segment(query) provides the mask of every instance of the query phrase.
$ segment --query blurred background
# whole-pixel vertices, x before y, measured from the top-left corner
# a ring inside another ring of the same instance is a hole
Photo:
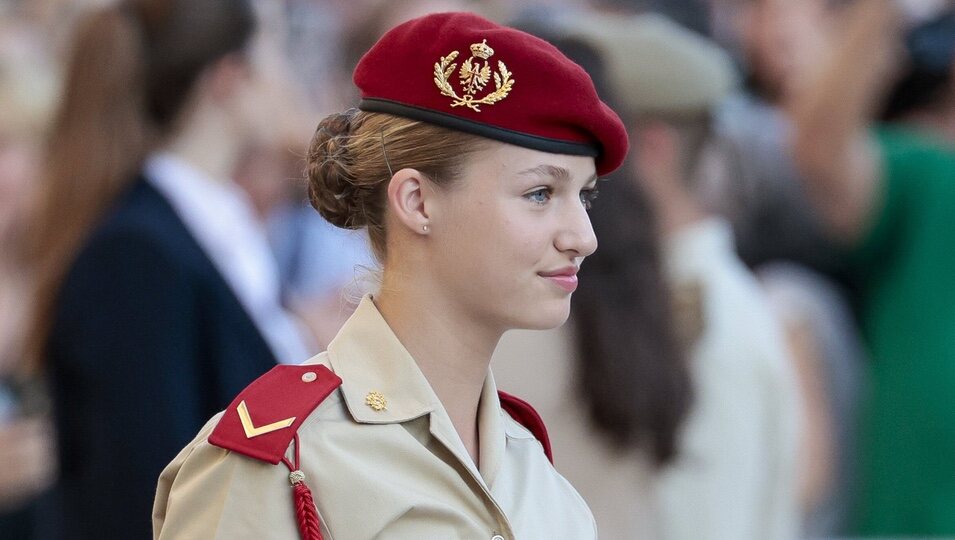
[[[429,12],[469,10],[547,39],[584,67],[631,131],[631,152],[624,166],[603,182],[591,215],[601,248],[583,266],[569,324],[549,332],[508,332],[492,361],[498,386],[535,404],[550,429],[557,469],[579,490],[596,517],[601,538],[618,539],[955,538],[955,7],[950,0],[250,0],[0,0],[0,539],[149,538],[155,482],[162,467],[245,385],[277,362],[300,362],[324,349],[364,292],[375,287],[375,266],[363,233],[333,228],[309,207],[302,170],[308,142],[321,117],[358,104],[350,73],[361,56],[388,28]]]

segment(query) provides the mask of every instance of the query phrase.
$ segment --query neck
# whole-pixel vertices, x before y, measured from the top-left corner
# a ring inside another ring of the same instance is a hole
[[[189,119],[164,146],[164,149],[196,167],[212,178],[227,181],[233,178],[234,172],[240,149],[240,141],[231,122],[224,116],[224,112],[217,109],[206,108],[191,115]]]
[[[501,336],[501,331],[487,328],[431,286],[434,282],[424,273],[403,273],[386,271],[381,293],[376,296],[376,304],[385,320],[414,359],[448,413],[455,428],[475,462],[478,463],[477,417],[480,398],[493,352]]]

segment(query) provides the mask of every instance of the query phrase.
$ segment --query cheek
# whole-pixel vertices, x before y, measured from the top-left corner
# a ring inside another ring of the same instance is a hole
[[[449,272],[458,274],[467,273],[473,282],[486,280],[495,282],[495,290],[505,290],[516,287],[516,282],[531,273],[535,272],[548,244],[541,234],[540,226],[534,227],[533,216],[526,216],[527,210],[506,201],[485,201],[456,209],[455,220],[436,247],[440,252],[436,255]]]
[[[494,242],[494,223],[496,219],[492,209],[485,202],[476,202],[469,205],[454,205],[447,213],[452,219],[441,222],[438,226],[441,230],[436,236],[434,260],[439,261],[441,265],[454,272],[465,271],[473,273],[489,263],[485,260]]]
[[[493,251],[493,255],[501,267],[506,267],[510,270],[538,271],[537,265],[544,259],[553,242],[543,215],[518,203],[510,206],[498,215],[498,220],[487,223],[482,233]]]

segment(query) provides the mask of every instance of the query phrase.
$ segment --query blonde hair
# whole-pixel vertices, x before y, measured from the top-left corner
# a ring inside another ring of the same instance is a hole
[[[364,112],[352,109],[328,116],[318,125],[307,154],[308,193],[312,206],[329,222],[341,228],[350,229],[366,228],[374,254],[380,263],[384,263],[387,255],[385,217],[387,205],[387,185],[394,172],[406,168],[414,169],[424,174],[436,185],[450,187],[458,180],[467,156],[484,147],[484,138],[388,114]]]

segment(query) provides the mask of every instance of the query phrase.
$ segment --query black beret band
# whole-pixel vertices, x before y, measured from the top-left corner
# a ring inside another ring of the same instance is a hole
[[[551,153],[596,157],[600,155],[599,146],[559,140],[523,133],[508,129],[472,121],[456,116],[379,98],[365,98],[360,101],[358,108],[363,111],[385,113],[423,122],[515,145]]]

